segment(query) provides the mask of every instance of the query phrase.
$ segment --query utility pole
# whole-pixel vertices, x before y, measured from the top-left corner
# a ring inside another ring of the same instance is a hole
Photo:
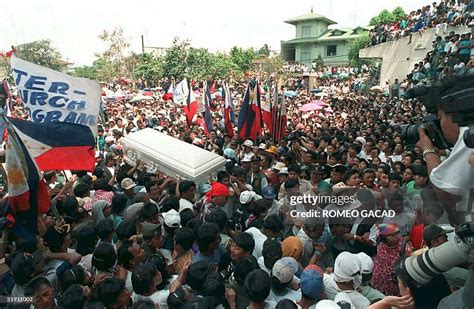
[[[141,35],[141,41],[142,49],[142,53],[145,53],[144,37],[144,36],[145,35]]]

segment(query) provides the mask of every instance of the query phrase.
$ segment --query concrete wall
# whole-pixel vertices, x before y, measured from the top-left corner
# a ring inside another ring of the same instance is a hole
[[[435,29],[428,29],[423,32],[421,37],[419,33],[413,34],[411,43],[408,45],[409,37],[405,37],[395,41],[388,42],[360,50],[359,55],[362,58],[375,58],[382,59],[382,63],[380,79],[380,84],[385,85],[386,80],[394,81],[396,77],[401,81],[411,70],[413,68],[414,64],[423,60],[428,52],[432,50],[432,43],[436,37]],[[446,33],[439,34],[444,37],[449,34],[450,31],[454,31],[457,33],[463,33],[470,32],[469,28],[465,27],[448,27]]]

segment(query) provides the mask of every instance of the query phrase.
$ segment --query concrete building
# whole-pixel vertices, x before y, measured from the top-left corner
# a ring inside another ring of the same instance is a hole
[[[334,21],[321,15],[314,13],[312,9],[309,14],[302,15],[285,21],[287,23],[295,26],[295,38],[287,41],[281,41],[281,52],[282,56],[285,61],[301,63],[309,65],[320,56],[326,65],[345,65],[349,63],[348,57],[350,40],[356,39],[368,31],[368,28],[361,27],[351,28],[342,28],[334,27],[329,30],[329,26],[338,24]]]
[[[409,36],[404,37],[394,41],[391,41],[366,48],[359,51],[359,57],[362,58],[372,59],[381,63],[380,85],[385,85],[386,81],[393,83],[395,79],[402,81],[413,68],[415,64],[420,62],[425,58],[427,53],[433,49],[432,44],[437,35],[445,36],[451,31],[458,33],[466,33],[471,31],[468,27],[460,26],[455,27],[448,27],[445,33],[440,34],[436,34],[436,29],[434,28],[424,30],[422,34],[418,33],[413,34],[411,44]]]

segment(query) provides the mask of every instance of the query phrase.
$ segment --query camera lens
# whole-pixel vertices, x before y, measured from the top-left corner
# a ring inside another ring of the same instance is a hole
[[[456,235],[453,241],[449,241],[440,246],[431,249],[418,256],[413,256],[406,258],[404,266],[412,279],[421,284],[427,284],[433,276],[440,274],[454,267],[467,262],[467,252],[469,248],[462,240],[459,236]]]
[[[400,128],[401,134],[401,138],[408,144],[415,144],[418,142],[419,138],[419,132],[418,134],[419,125],[401,125]]]

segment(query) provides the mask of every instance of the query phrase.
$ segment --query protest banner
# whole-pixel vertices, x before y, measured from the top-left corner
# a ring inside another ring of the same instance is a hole
[[[73,77],[20,59],[13,55],[11,59],[12,75],[18,90],[18,94],[21,98],[32,121],[41,123],[46,122],[66,122],[84,125],[89,127],[96,137],[101,96],[101,89],[98,83],[89,79]]]

